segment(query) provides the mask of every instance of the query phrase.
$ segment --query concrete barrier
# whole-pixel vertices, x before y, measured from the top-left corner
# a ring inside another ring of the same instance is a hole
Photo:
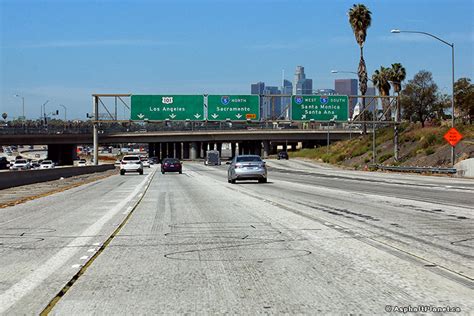
[[[60,179],[61,177],[65,178],[85,174],[108,171],[116,167],[112,164],[103,164],[105,165],[77,167],[70,167],[36,170],[14,171],[0,173],[0,190],[2,189],[24,185]]]
[[[474,158],[471,158],[464,160],[456,164],[455,167],[457,170],[457,175],[463,177],[473,177],[474,179]]]

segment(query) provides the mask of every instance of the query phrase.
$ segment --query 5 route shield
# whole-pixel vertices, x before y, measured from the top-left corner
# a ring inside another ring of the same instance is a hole
[[[166,120],[175,121],[185,121],[183,120],[200,121],[205,120],[204,115],[204,99],[203,95],[131,95],[131,120],[151,120],[162,121]]]

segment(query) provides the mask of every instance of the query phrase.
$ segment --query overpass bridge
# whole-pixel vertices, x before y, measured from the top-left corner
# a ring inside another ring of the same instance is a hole
[[[221,151],[222,143],[230,143],[232,155],[241,154],[258,154],[266,157],[271,154],[275,154],[278,146],[282,146],[285,151],[289,144],[295,149],[297,143],[302,143],[303,148],[311,148],[321,145],[325,145],[329,141],[348,139],[354,135],[361,135],[361,130],[335,129],[289,129],[285,130],[263,129],[215,130],[156,131],[114,132],[105,132],[98,135],[98,144],[144,143],[149,145],[149,155],[160,158],[169,157],[175,157],[181,159],[192,159],[203,158],[207,149],[215,149]],[[22,133],[18,131],[14,133],[1,131],[0,138],[0,145],[48,145],[48,158],[58,162],[63,165],[72,164],[75,158],[77,145],[94,144],[92,132],[52,131],[48,133]]]

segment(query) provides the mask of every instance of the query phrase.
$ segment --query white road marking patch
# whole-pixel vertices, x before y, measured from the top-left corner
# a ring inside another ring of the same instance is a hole
[[[99,243],[94,243],[91,245],[98,246],[101,244]]]
[[[95,249],[88,249],[87,252],[94,252],[97,250]]]
[[[78,268],[82,266],[79,264],[75,264],[70,267],[72,268]]]
[[[83,256],[79,258],[82,260],[86,260],[90,257],[88,256]]]
[[[136,197],[139,192],[143,190],[147,180],[154,174],[150,173],[135,189],[133,192],[126,197],[119,203],[112,208],[93,224],[83,231],[81,235],[63,248],[42,265],[18,282],[13,285],[7,290],[0,295],[0,314],[4,313],[22,298],[28,294],[41,284],[46,279],[63,266],[80,251],[83,246],[94,237],[88,237],[97,235],[104,226],[121,210]]]

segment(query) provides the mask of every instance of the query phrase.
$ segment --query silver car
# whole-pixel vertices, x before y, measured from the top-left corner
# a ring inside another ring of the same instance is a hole
[[[226,164],[230,164],[228,171],[228,183],[234,183],[238,180],[258,180],[259,183],[267,183],[267,169],[264,161],[257,155],[237,155],[232,161]]]

